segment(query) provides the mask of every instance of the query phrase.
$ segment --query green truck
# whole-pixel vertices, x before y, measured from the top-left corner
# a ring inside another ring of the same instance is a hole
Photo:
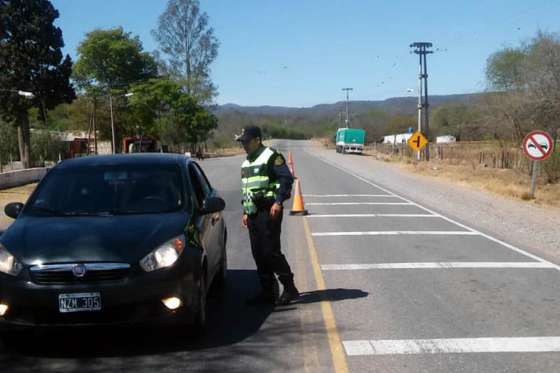
[[[350,153],[361,154],[363,151],[365,140],[365,130],[361,129],[353,128],[338,128],[336,136],[336,151],[339,153]]]

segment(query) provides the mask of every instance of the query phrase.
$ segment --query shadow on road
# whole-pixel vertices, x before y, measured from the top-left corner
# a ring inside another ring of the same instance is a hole
[[[257,277],[255,270],[229,270],[228,275],[228,285],[223,294],[213,295],[208,299],[208,326],[204,335],[199,338],[189,337],[168,328],[149,327],[125,328],[84,328],[35,333],[25,333],[18,336],[18,340],[8,341],[8,346],[0,347],[0,366],[6,366],[2,363],[10,360],[9,354],[57,358],[85,358],[147,355],[183,351],[208,349],[237,343],[255,334],[273,311],[273,307],[249,307],[244,304],[244,299],[256,291]]]
[[[344,300],[355,299],[360,298],[367,297],[369,293],[363,291],[358,289],[348,289],[339,288],[333,289],[320,290],[302,293],[300,299],[295,303],[300,304],[305,304],[326,301],[334,302]]]

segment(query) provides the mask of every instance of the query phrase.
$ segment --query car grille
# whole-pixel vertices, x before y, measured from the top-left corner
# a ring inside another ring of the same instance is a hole
[[[60,284],[83,283],[97,282],[116,281],[124,279],[128,274],[130,270],[130,265],[123,263],[81,263],[77,264],[47,265],[30,267],[30,275],[33,282],[39,284]],[[85,273],[81,276],[76,275],[74,269],[77,265],[85,269]]]

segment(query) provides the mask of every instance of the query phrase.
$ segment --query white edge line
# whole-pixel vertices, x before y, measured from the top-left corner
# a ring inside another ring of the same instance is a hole
[[[430,262],[408,263],[384,263],[362,264],[327,264],[320,266],[323,271],[366,270],[389,269],[468,269],[487,268],[498,269],[502,268],[521,269],[555,269],[554,264],[548,263],[538,262]]]
[[[431,214],[318,214],[314,215],[306,215],[305,218],[338,218],[353,217],[357,218],[374,217],[399,217],[422,218],[440,218],[439,216]]]
[[[388,235],[478,235],[478,233],[473,231],[344,231],[340,232],[318,232],[312,233],[312,236],[318,236],[316,237],[327,236],[365,236]]]
[[[303,197],[314,198],[341,198],[360,197],[367,198],[365,197],[378,198],[399,198],[393,195],[383,194],[303,194]]]
[[[398,195],[348,170],[344,169],[322,157],[314,155],[305,150],[304,151],[308,154],[330,165],[335,168],[355,177],[372,186],[384,192],[400,198],[403,200],[443,219],[458,226],[476,233],[483,237],[499,244],[521,254],[538,261],[552,265],[558,270],[560,270],[560,265],[555,264],[528,252],[518,248],[501,240],[479,231],[440,214],[408,199]]]
[[[550,336],[545,337],[519,337],[471,338],[429,339],[393,340],[351,340],[342,342],[348,356],[381,355],[426,354],[461,353],[479,353],[522,352],[556,352],[560,351],[560,337]]]
[[[412,203],[406,202],[310,202],[305,205],[324,206],[348,205],[412,205]]]

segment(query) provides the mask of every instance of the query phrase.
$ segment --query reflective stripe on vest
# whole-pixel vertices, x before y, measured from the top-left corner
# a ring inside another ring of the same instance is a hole
[[[267,147],[266,147],[254,161],[245,160],[242,165],[241,172],[241,183],[243,199],[243,204],[244,212],[248,214],[254,214],[257,210],[255,203],[256,198],[275,198],[275,191],[279,188],[280,184],[276,181],[272,183],[268,175],[268,163],[270,159],[277,152]]]

